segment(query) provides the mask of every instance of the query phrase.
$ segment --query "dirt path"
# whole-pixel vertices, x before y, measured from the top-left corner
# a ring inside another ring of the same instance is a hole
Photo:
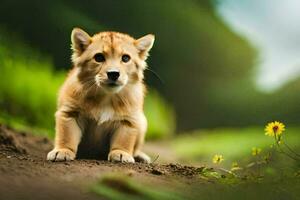
[[[154,185],[160,184],[165,185],[171,185],[175,182],[180,182],[184,184],[189,184],[194,181],[198,181],[198,178],[193,178],[198,175],[201,168],[192,167],[175,164],[152,164],[148,165],[139,163],[131,164],[111,163],[106,161],[94,160],[78,160],[70,162],[59,162],[61,163],[47,162],[45,159],[47,153],[52,147],[52,143],[49,139],[28,134],[24,132],[19,132],[0,124],[0,199],[70,199],[74,200],[79,199],[103,199],[90,191],[90,186],[99,180],[99,178],[106,174],[118,172],[132,177],[138,181],[148,180],[146,181]]]

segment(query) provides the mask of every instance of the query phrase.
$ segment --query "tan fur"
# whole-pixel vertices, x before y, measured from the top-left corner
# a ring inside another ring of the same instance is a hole
[[[145,134],[147,127],[147,122],[143,112],[143,105],[145,92],[145,87],[143,81],[144,76],[143,72],[146,67],[146,59],[154,41],[154,35],[147,35],[137,40],[125,34],[114,32],[101,32],[91,37],[81,29],[75,28],[72,32],[72,46],[73,52],[72,59],[74,66],[61,88],[59,93],[58,104],[58,109],[55,115],[56,119],[56,129],[55,146],[53,150],[48,153],[47,159],[54,161],[73,160],[76,156],[83,154],[81,151],[91,155],[95,154],[96,157],[104,154],[109,161],[135,162],[134,157],[143,162],[150,162],[150,158],[140,150],[143,143]],[[105,83],[108,79],[106,72],[110,70],[118,70],[120,74],[117,87],[111,87]],[[98,53],[103,53],[106,61],[97,63],[93,56]],[[121,57],[125,54],[130,56],[129,62],[123,62]]]

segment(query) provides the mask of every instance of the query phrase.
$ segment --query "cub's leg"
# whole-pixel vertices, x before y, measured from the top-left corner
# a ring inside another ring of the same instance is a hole
[[[134,163],[135,161],[133,157],[134,148],[139,132],[139,130],[126,124],[121,124],[116,130],[111,139],[110,151],[108,156],[108,160],[111,161],[119,162]]]
[[[142,146],[144,143],[145,134],[143,131],[143,134],[138,135],[138,137],[136,141],[134,153],[134,158],[136,162],[138,162],[147,163],[147,164],[151,162],[151,158],[146,154],[140,150]]]
[[[73,160],[75,159],[78,146],[79,142],[80,142],[82,133],[80,128],[77,123],[75,118],[70,116],[66,113],[59,110],[56,114],[56,132],[54,149],[48,153],[47,158],[47,160],[54,161],[68,161]]]

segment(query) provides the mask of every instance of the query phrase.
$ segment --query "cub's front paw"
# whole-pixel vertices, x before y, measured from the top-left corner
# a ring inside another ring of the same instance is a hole
[[[139,162],[149,164],[151,162],[151,158],[146,154],[143,152],[139,151],[135,153],[134,158],[136,162]]]
[[[126,152],[121,150],[114,150],[110,152],[108,156],[108,160],[114,162],[119,162],[130,163],[134,163],[135,161],[133,157],[133,156]]]
[[[68,149],[64,148],[62,149],[54,149],[48,153],[47,158],[47,160],[52,161],[70,161],[75,159],[75,153],[72,151]]]

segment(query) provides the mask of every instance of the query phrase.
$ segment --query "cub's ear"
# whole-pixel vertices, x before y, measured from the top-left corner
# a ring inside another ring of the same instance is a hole
[[[149,54],[148,54],[154,43],[155,37],[153,34],[149,34],[145,36],[136,40],[135,43],[136,47],[139,51],[139,54],[142,59],[146,59],[147,58]]]
[[[79,28],[74,28],[72,31],[71,35],[72,47],[73,51],[79,52],[80,53],[84,51],[91,42],[91,37],[86,32]]]

